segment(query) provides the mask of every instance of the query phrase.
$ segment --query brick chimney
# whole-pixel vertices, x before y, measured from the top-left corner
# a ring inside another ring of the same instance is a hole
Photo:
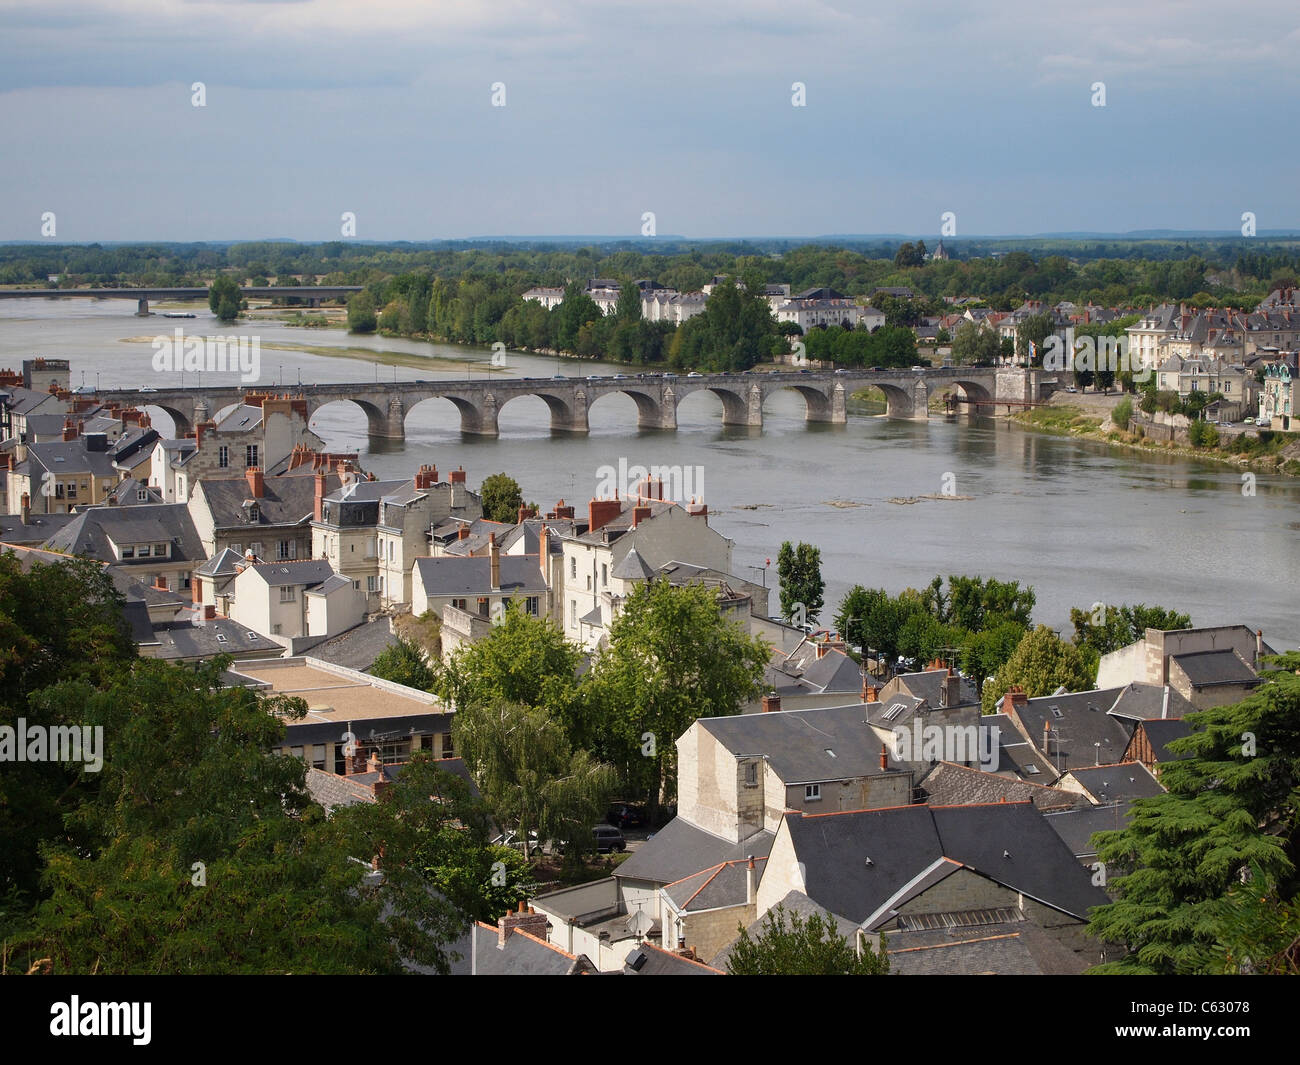
[[[869,678],[864,675],[862,686],[862,698],[865,703],[874,703],[878,701],[878,689],[872,685]]]
[[[638,497],[651,500],[663,501],[663,484],[662,479],[649,477],[648,474],[638,486]]]
[[[470,535],[470,527],[468,523],[462,523],[459,527],[457,533],[457,539],[462,540],[468,539]]]
[[[427,464],[423,464],[417,472],[414,479],[414,486],[416,490],[427,490],[437,483],[437,472],[436,467]]]
[[[575,518],[575,511],[573,506],[566,506],[564,499],[559,499],[553,512],[550,516],[555,518],[564,519],[564,518],[571,519]]]
[[[548,922],[545,914],[537,914],[532,907],[526,907],[521,900],[517,912],[504,914],[498,921],[498,949],[503,949],[510,935],[517,930],[527,932],[544,941],[547,940]]]
[[[454,485],[457,484],[464,485],[466,482],[466,474],[462,466],[450,472],[450,483]]]
[[[31,524],[31,519],[30,494],[24,491],[21,496],[21,516],[23,525],[27,525]],[[12,462],[12,454],[10,458]]]
[[[262,468],[257,466],[251,466],[246,468],[245,473],[250,492],[253,498],[260,499],[264,497],[264,473]]]
[[[168,590],[167,580],[165,576],[160,574],[155,578],[154,587],[164,591]]]
[[[62,431],[62,440],[66,442],[75,440],[78,435],[78,423],[75,423],[70,419],[65,418]]]
[[[501,586],[500,577],[500,552],[495,533],[490,533],[489,540],[490,586],[493,590],[499,590]]]
[[[954,667],[950,666],[943,683],[945,706],[950,707],[957,706],[961,700],[961,679]]]
[[[204,618],[207,620],[214,620],[216,617],[216,607],[212,604],[206,604],[204,607]]]
[[[592,499],[589,503],[589,532],[595,532],[622,513],[622,502],[617,499]]]
[[[652,512],[650,507],[639,505],[633,508],[632,523],[633,529],[642,522],[650,517]]]
[[[323,521],[323,501],[326,493],[325,489],[326,481],[324,470],[318,470],[314,475],[314,517],[316,521]]]
[[[1257,672],[1260,667],[1260,661],[1263,654],[1263,648],[1262,629],[1257,629],[1256,634],[1255,660],[1253,666]]]
[[[753,855],[748,855],[747,860],[746,883],[746,903],[751,904],[755,901],[757,888],[757,872],[755,859]]]
[[[1027,708],[1028,699],[1021,687],[1013,686],[1005,693],[1003,701],[1003,712],[1013,717],[1013,711],[1020,712]]]
[[[887,744],[882,743],[880,753],[880,768],[883,772],[888,770],[888,751]]]
[[[345,775],[350,776],[359,774],[366,771],[366,759],[361,755],[361,750],[358,746],[352,754],[345,755]]]
[[[776,712],[781,711],[781,697],[777,694],[763,694],[761,701],[761,708],[763,713]]]

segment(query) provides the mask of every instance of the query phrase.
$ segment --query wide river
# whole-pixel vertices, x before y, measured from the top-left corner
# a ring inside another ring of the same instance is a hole
[[[1030,583],[1037,592],[1036,620],[1067,631],[1069,608],[1098,602],[1159,604],[1189,613],[1195,625],[1247,623],[1281,651],[1300,644],[1300,480],[1260,475],[1253,495],[1243,494],[1241,474],[1230,466],[1149,455],[1026,431],[1002,421],[932,418],[927,425],[851,413],[847,426],[805,426],[802,400],[791,391],[770,398],[762,432],[721,428],[721,402],[708,393],[690,395],[680,406],[678,432],[638,432],[631,398],[611,395],[591,407],[589,436],[551,435],[547,410],[540,398],[522,397],[501,408],[499,439],[461,437],[458,415],[449,401],[426,401],[408,414],[405,445],[368,440],[364,415],[350,403],[335,403],[318,413],[312,426],[332,450],[360,450],[363,466],[382,478],[408,477],[424,461],[444,471],[463,464],[473,488],[488,474],[504,470],[520,482],[526,498],[549,508],[560,498],[581,508],[597,491],[604,467],[654,465],[689,469],[709,506],[711,526],[734,540],[735,573],[775,587],[775,558],[782,541],[808,541],[821,549],[828,621],[843,594],[856,583],[897,591],[926,584],[936,574],[977,574]],[[487,349],[348,336],[340,330],[292,328],[266,319],[221,329],[202,306],[194,320],[135,317],[133,301],[0,300],[0,367],[18,368],[22,359],[38,354],[72,361],[72,383],[122,387],[163,386],[153,366],[151,338],[182,326],[188,334],[243,333],[260,336],[262,385],[452,377],[580,375],[617,372],[620,367],[508,353],[506,367],[493,371]],[[170,419],[155,411],[159,430],[170,431]],[[227,384],[233,377],[212,375],[202,383]]]

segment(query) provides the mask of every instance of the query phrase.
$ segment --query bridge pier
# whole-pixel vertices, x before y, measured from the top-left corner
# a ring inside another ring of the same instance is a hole
[[[671,388],[664,388],[659,404],[654,404],[648,399],[644,401],[636,396],[638,412],[637,427],[639,431],[660,430],[677,430],[676,401],[675,394]]]
[[[142,298],[137,300],[137,309],[136,316],[144,317],[150,315],[148,300],[147,298]]]
[[[842,384],[836,382],[827,401],[823,403],[813,403],[805,394],[806,410],[805,421],[810,423],[833,424],[843,425],[847,423],[846,398]]]
[[[482,405],[476,408],[458,403],[461,415],[461,430],[462,434],[494,438],[499,436],[498,405],[494,393],[488,392],[484,397]]]
[[[405,436],[404,425],[405,410],[400,397],[396,395],[390,396],[386,414],[365,406],[368,420],[368,431],[371,436],[394,441],[404,441]]]
[[[551,405],[551,431],[578,434],[589,433],[588,404],[586,392],[580,389],[576,391],[573,403],[566,413],[557,405]]]

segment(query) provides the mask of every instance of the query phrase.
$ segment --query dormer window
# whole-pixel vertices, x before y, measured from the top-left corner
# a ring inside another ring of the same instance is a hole
[[[255,500],[247,500],[243,505],[245,521],[251,523],[257,523],[260,519],[260,504]]]

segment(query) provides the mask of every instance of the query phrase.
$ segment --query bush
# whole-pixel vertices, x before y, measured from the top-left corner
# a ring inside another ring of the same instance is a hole
[[[1127,430],[1131,420],[1133,408],[1131,399],[1127,396],[1117,404],[1112,413],[1111,418],[1112,422],[1121,430]]]

